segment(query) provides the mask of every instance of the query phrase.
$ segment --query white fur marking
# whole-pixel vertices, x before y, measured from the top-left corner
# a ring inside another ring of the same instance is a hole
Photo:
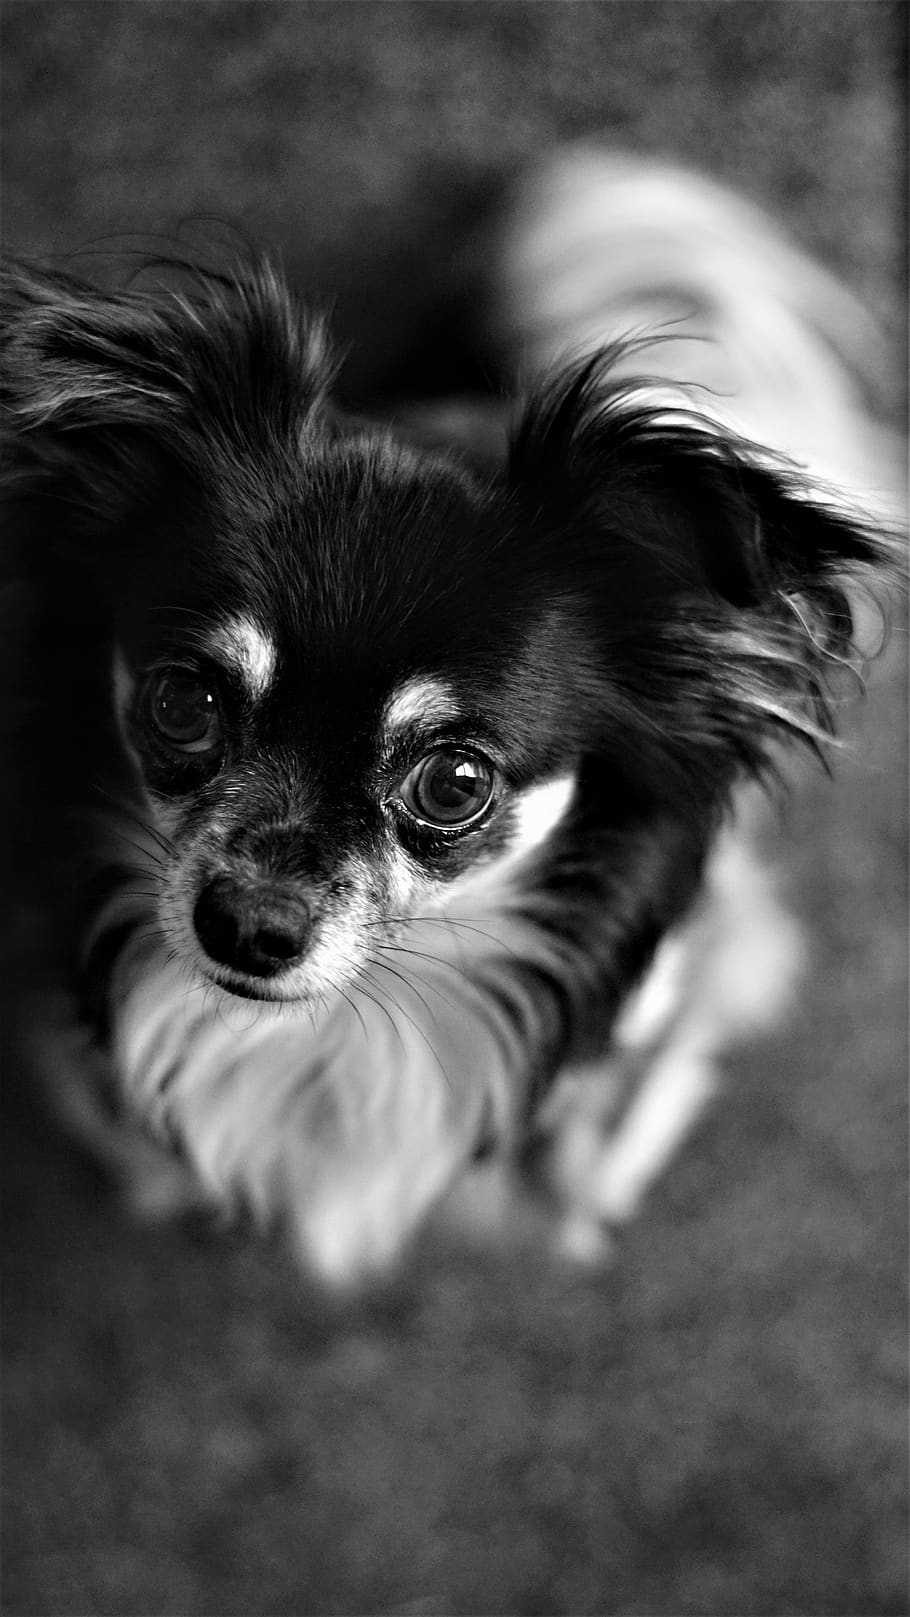
[[[389,1265],[433,1205],[465,1166],[490,1115],[504,1128],[522,1094],[521,1052],[506,1023],[480,1014],[486,1004],[483,988],[427,957],[413,985],[401,974],[392,997],[376,975],[366,978],[367,992],[337,999],[311,1017],[306,1009],[278,1016],[241,1006],[201,988],[189,992],[182,968],[153,943],[141,939],[125,951],[117,966],[115,1055],[130,1108],[160,1135],[180,1140],[210,1199],[229,1203],[241,1198],[263,1222],[276,1219],[292,1234],[306,1264],[330,1284],[345,1285]]]
[[[411,724],[422,724],[426,725],[453,720],[459,716],[459,707],[451,688],[443,681],[428,677],[422,677],[407,681],[394,693],[387,704],[383,718],[386,730],[396,730]]]
[[[209,637],[209,645],[213,653],[228,662],[239,674],[250,694],[255,698],[261,698],[267,691],[274,677],[277,665],[277,654],[274,642],[249,618],[240,615],[218,627]]]
[[[558,777],[541,785],[530,788],[518,799],[515,811],[515,833],[510,852],[521,857],[540,845],[565,815],[574,795],[576,782],[573,774]]]

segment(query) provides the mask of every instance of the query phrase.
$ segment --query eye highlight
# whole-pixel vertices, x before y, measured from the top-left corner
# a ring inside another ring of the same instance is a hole
[[[495,788],[495,774],[492,766],[480,754],[453,749],[439,749],[422,759],[399,786],[398,795],[405,807],[422,823],[440,829],[452,829],[464,827],[480,819],[492,802]]]
[[[218,699],[208,682],[188,669],[170,666],[151,675],[144,694],[145,715],[152,730],[171,748],[184,754],[208,754],[221,747],[222,726]]]

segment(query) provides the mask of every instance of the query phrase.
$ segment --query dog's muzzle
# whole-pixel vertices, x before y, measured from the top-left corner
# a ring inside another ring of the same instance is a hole
[[[312,914],[305,900],[282,884],[269,880],[220,875],[208,883],[200,894],[193,911],[193,922],[198,939],[211,960],[248,975],[263,978],[273,976],[300,959],[305,952],[312,928]]]

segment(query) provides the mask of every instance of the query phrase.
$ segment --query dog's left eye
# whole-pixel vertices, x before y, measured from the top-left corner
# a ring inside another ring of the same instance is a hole
[[[199,754],[213,751],[221,742],[221,722],[217,697],[205,681],[187,669],[171,668],[159,672],[151,679],[146,692],[146,709],[153,728],[170,746],[184,753]]]
[[[478,754],[445,749],[434,752],[423,759],[401,784],[398,794],[406,807],[423,823],[440,828],[453,828],[465,826],[480,818],[492,801],[495,783],[493,767]]]

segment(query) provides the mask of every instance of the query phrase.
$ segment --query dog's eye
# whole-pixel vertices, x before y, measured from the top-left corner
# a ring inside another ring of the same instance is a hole
[[[207,683],[187,669],[171,668],[157,673],[147,686],[146,707],[153,728],[172,747],[186,753],[198,754],[213,751],[221,741],[221,723],[217,699]]]
[[[479,818],[489,806],[493,796],[495,779],[492,766],[478,754],[449,750],[439,750],[425,757],[406,778],[399,788],[399,796],[407,808],[424,823],[441,828],[464,826]]]

